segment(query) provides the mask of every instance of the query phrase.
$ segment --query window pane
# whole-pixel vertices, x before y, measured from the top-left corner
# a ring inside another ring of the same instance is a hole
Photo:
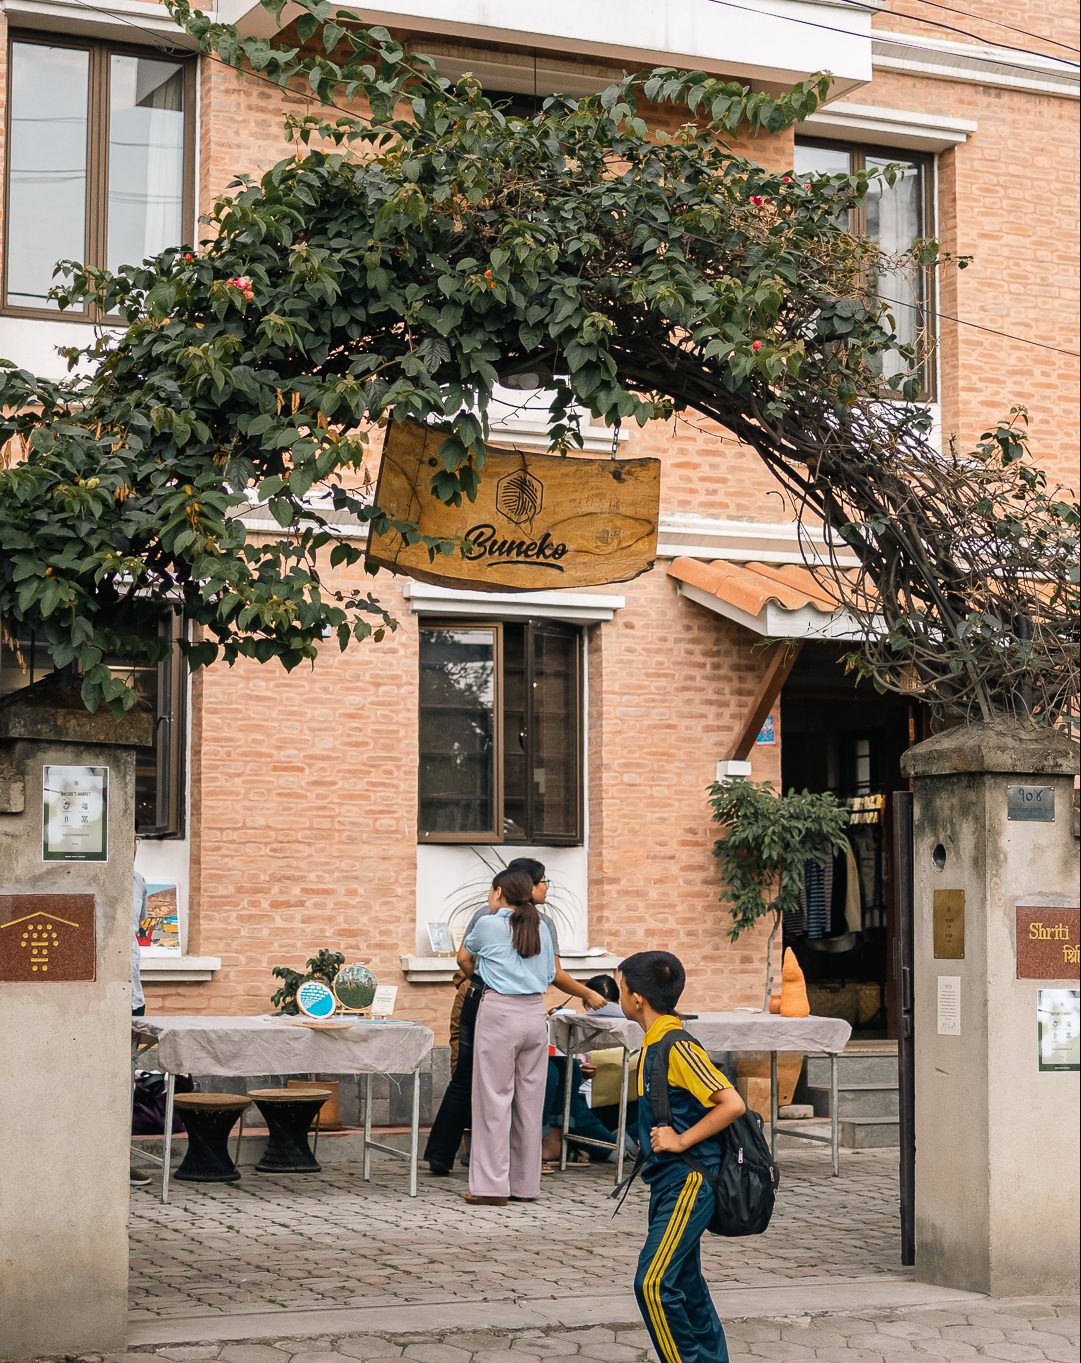
[[[852,160],[851,153],[845,149],[815,146],[796,142],[794,150],[794,168],[799,175],[821,175],[850,174],[852,170]]]
[[[532,691],[533,725],[532,746],[533,758],[532,789],[535,836],[577,836],[579,780],[578,768],[579,730],[578,636],[551,632],[538,628],[533,631],[533,680]]]
[[[160,806],[158,795],[158,777],[163,745],[168,742],[168,724],[163,719],[172,722],[172,717],[164,715],[160,704],[159,669],[158,664],[134,663],[129,659],[106,657],[105,661],[114,675],[122,679],[133,688],[143,703],[142,708],[155,717],[153,746],[135,748],[135,826],[142,831],[157,830],[162,823],[166,812]]]
[[[183,212],[184,156],[184,69],[175,62],[115,54],[110,57],[110,106],[108,180],[108,269],[114,270],[123,264],[137,264],[168,246],[181,244],[184,235]]]
[[[10,119],[7,303],[17,306],[46,306],[55,266],[59,259],[83,260],[85,252],[88,80],[89,58],[88,51],[18,42],[12,44]]]
[[[896,256],[906,251],[924,234],[923,213],[923,178],[919,164],[902,162],[900,157],[868,157],[866,163],[868,170],[878,170],[889,164],[904,164],[905,170],[892,187],[880,179],[871,183],[866,202],[867,234],[887,255]],[[923,321],[923,271],[907,263],[900,268],[880,270],[876,282],[876,292],[888,305],[894,318],[896,337],[905,345],[916,346]],[[890,354],[885,359],[884,374],[887,378],[907,369],[900,355]]]
[[[420,630],[420,828],[423,833],[453,832],[491,833],[495,823],[495,769],[496,630],[489,628]]]

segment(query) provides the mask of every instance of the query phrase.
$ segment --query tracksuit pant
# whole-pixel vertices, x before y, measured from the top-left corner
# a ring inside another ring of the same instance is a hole
[[[640,1256],[634,1284],[639,1307],[661,1363],[730,1363],[725,1336],[701,1270],[700,1243],[714,1210],[714,1194],[701,1174],[675,1162],[651,1185],[647,1237]]]
[[[472,1135],[469,1169],[469,1187],[473,1195],[532,1198],[539,1196],[541,1180],[542,1117],[548,1056],[547,1016],[542,995],[501,995],[489,988],[481,1000],[475,1034],[472,1083]]]

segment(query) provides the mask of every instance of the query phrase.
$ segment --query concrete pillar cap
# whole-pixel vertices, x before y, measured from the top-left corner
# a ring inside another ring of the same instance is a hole
[[[1061,731],[999,719],[990,723],[963,725],[936,735],[913,746],[901,758],[901,769],[904,776],[916,777],[977,774],[1054,775],[1070,776],[1078,773],[1081,746]]]

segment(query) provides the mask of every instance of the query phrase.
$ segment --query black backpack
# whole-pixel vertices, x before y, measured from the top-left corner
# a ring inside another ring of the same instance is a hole
[[[716,1172],[690,1154],[682,1152],[675,1157],[700,1174],[711,1186],[715,1195],[715,1209],[708,1226],[710,1233],[731,1237],[759,1234],[767,1228],[773,1212],[780,1176],[764,1134],[762,1118],[758,1113],[749,1110],[719,1134],[722,1161]],[[679,1041],[698,1042],[685,1030],[674,1030],[665,1034],[647,1053],[649,1067],[644,1078],[644,1089],[657,1125],[671,1125],[671,1112],[668,1079],[668,1065],[671,1048]],[[613,1193],[613,1197],[621,1195],[620,1206],[631,1184],[652,1155],[641,1150],[632,1172]]]

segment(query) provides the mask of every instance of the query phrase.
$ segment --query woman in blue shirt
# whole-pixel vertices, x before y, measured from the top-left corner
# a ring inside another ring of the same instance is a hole
[[[508,1200],[530,1201],[540,1193],[542,1117],[548,1056],[548,1034],[544,995],[555,974],[556,960],[551,933],[534,902],[532,878],[524,871],[506,869],[495,875],[489,895],[490,913],[477,922],[463,941],[463,966],[479,968],[487,985],[479,1006],[474,1042],[472,1104],[472,1136],[467,1203],[503,1206]]]

